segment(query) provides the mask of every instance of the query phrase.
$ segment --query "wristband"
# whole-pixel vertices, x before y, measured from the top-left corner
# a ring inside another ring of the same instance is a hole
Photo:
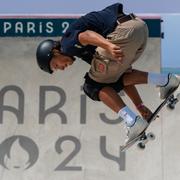
[[[136,105],[136,108],[141,109],[144,107],[144,104],[142,103],[138,105]]]

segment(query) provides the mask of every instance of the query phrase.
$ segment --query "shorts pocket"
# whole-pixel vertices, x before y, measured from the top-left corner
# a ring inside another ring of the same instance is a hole
[[[107,73],[108,69],[107,61],[106,63],[103,58],[102,60],[99,56],[100,55],[95,55],[94,59],[92,61],[91,67],[96,73],[105,74]]]

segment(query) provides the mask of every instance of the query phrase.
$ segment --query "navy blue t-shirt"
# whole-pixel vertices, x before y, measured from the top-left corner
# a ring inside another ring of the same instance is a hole
[[[95,52],[96,47],[91,45],[84,46],[79,43],[78,38],[78,34],[82,32],[87,30],[91,30],[96,32],[104,37],[105,37],[114,30],[115,26],[116,26],[116,22],[118,15],[123,14],[122,8],[123,8],[122,4],[118,3],[111,5],[100,11],[95,12],[91,12],[81,17],[71,24],[64,35],[63,36],[61,42],[61,52],[69,56],[76,56],[80,58],[90,64],[92,59]]]

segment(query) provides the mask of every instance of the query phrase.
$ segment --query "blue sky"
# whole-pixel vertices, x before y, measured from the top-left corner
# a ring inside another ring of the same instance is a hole
[[[124,4],[124,7],[127,12],[146,13],[175,13],[180,12],[180,0],[173,0],[169,1],[163,0],[113,0],[28,0],[0,0],[0,14],[7,13],[26,13],[30,14],[37,13],[60,13],[62,14],[67,13],[65,14],[72,13],[85,13],[92,10],[96,10],[101,9],[101,8],[113,3],[120,2]]]
[[[0,0],[0,14],[31,14],[29,15],[38,14],[82,14],[86,13],[90,11],[97,10],[101,9],[111,4],[119,2],[123,3],[125,12],[143,13],[150,13],[161,14],[164,21],[163,24],[163,30],[165,33],[165,38],[162,42],[162,65],[165,67],[180,67],[179,58],[179,54],[180,40],[179,36],[180,24],[180,15],[172,15],[171,13],[176,13],[180,13],[180,0],[172,0],[167,2],[166,0],[119,0],[121,1],[115,0],[28,0],[30,1],[24,0]],[[166,13],[170,13],[168,16]]]

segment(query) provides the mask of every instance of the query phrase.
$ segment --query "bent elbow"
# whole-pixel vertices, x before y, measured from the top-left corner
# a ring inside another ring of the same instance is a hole
[[[90,34],[89,30],[85,30],[87,31],[81,32],[78,36],[79,42],[83,45],[85,46],[86,44],[87,46],[89,41],[88,40],[90,36]]]

